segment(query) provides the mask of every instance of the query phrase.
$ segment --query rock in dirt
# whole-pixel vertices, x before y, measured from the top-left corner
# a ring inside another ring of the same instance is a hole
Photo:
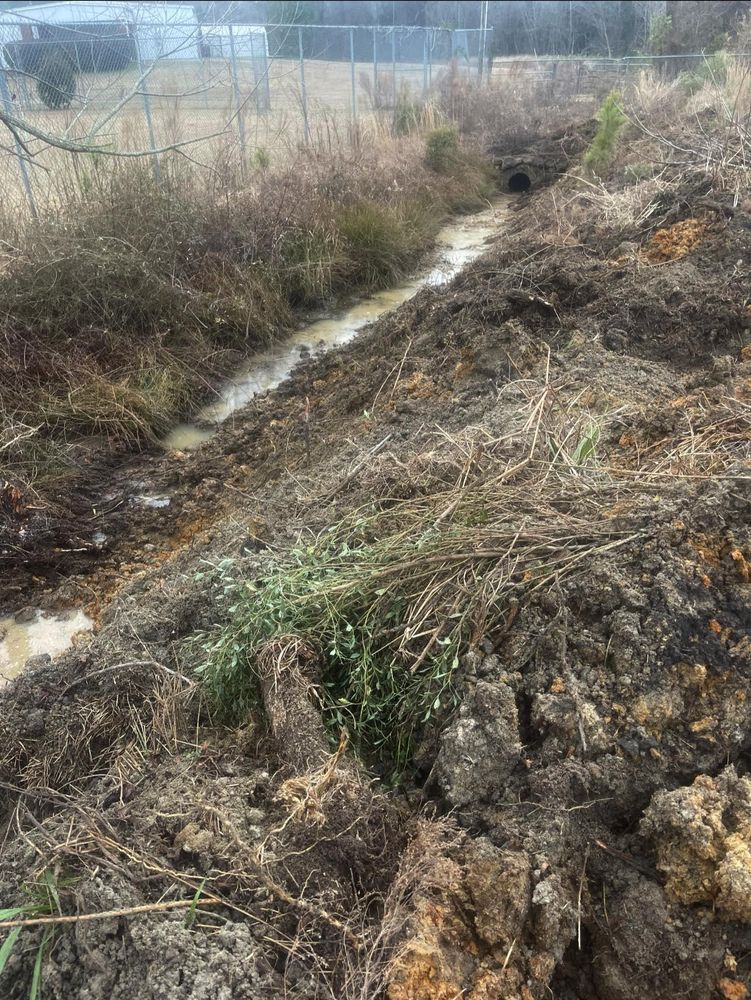
[[[682,907],[671,907],[661,886],[634,873],[623,890],[609,893],[605,908],[590,928],[596,960],[592,962],[593,977],[598,997],[606,997],[610,1000],[672,1000],[677,997],[699,1000],[712,996],[722,968],[724,948],[721,933],[698,914]]]
[[[473,905],[477,934],[487,945],[507,948],[519,937],[529,913],[532,896],[531,867],[528,859],[523,853],[501,850],[484,837],[468,843],[465,855],[466,861],[466,883]]]
[[[465,697],[456,719],[443,734],[434,774],[446,798],[454,806],[464,806],[475,801],[489,798],[501,792],[506,780],[517,765],[521,751],[518,714],[513,691],[504,683],[479,680]]]
[[[173,997],[182,1000],[259,1000],[279,997],[282,992],[282,975],[273,970],[247,923],[230,920],[210,933],[185,926],[185,914],[152,915],[149,919],[98,921],[80,925],[75,934],[62,936],[49,956],[45,973],[45,993],[49,996],[75,997],[79,1000],[129,1000],[133,997]]]

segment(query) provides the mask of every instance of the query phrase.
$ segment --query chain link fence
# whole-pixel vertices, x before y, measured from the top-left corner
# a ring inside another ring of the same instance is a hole
[[[52,4],[43,21],[43,8],[35,8],[35,17],[0,16],[0,106],[12,128],[0,128],[0,191],[5,205],[39,214],[50,200],[59,200],[88,166],[64,164],[72,148],[94,150],[99,154],[150,155],[157,174],[161,154],[177,149],[205,166],[237,153],[240,164],[266,158],[299,142],[315,142],[375,114],[392,111],[400,101],[413,101],[423,96],[450,65],[475,78],[481,77],[488,33],[480,30],[456,31],[406,27],[376,27],[224,24],[200,25],[184,13],[192,8],[166,8],[162,5]],[[93,7],[105,8],[97,21],[69,20]]]
[[[0,106],[7,124],[0,123],[0,194],[5,208],[36,215],[70,195],[71,185],[85,185],[100,157],[115,153],[133,157],[148,156],[158,175],[161,156],[176,150],[207,168],[231,158],[242,167],[263,162],[295,144],[331,141],[332,132],[340,135],[369,117],[396,115],[400,105],[411,106],[443,81],[463,75],[497,88],[499,101],[512,99],[532,82],[550,98],[600,94],[626,84],[647,68],[669,78],[688,73],[700,74],[708,61],[702,56],[611,59],[589,58],[522,58],[490,60],[491,31],[408,27],[197,24],[191,7],[154,4],[80,4],[34,7],[35,16],[0,15]]]

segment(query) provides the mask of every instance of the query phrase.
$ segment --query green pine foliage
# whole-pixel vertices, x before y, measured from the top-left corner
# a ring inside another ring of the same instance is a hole
[[[599,126],[592,142],[584,158],[584,165],[589,173],[601,174],[608,166],[611,161],[618,138],[626,122],[626,118],[620,104],[620,94],[616,91],[611,91],[606,98],[597,115]]]

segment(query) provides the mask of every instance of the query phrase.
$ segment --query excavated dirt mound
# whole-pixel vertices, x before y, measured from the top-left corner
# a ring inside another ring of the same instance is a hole
[[[170,463],[149,454],[110,473],[100,526],[110,539],[105,553],[60,553],[47,602],[86,598],[102,608],[97,633],[56,662],[31,669],[0,694],[0,780],[9,822],[0,869],[0,900],[7,906],[30,899],[22,886],[54,873],[64,914],[117,912],[108,918],[61,925],[43,953],[45,995],[51,998],[380,997],[396,1000],[468,1000],[744,998],[751,971],[751,814],[748,767],[751,738],[751,360],[747,290],[751,267],[751,218],[744,210],[706,204],[706,182],[674,193],[659,224],[608,241],[594,230],[575,247],[549,246],[534,234],[534,194],[488,253],[445,289],[427,289],[343,350],[303,364],[278,391],[257,399],[205,446]],[[457,677],[458,708],[423,735],[407,785],[397,790],[371,781],[345,745],[328,755],[305,660],[264,685],[265,706],[239,730],[222,730],[191,679],[201,654],[184,641],[228,616],[221,591],[205,568],[231,556],[240,572],[261,580],[301,531],[318,532],[355,510],[423,496],[499,469],[515,470],[521,531],[533,522],[536,498],[561,483],[550,513],[573,525],[588,520],[612,533],[612,545],[580,553],[570,571],[539,588],[531,566],[500,620],[474,635]],[[28,927],[0,979],[3,997],[25,997],[42,928]],[[140,493],[170,496],[169,508],[140,508],[130,501]],[[83,537],[80,521],[61,549]]]

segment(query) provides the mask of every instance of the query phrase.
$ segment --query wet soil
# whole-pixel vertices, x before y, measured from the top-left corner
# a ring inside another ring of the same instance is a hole
[[[613,238],[600,220],[582,228],[574,245],[551,244],[540,235],[545,193],[528,197],[493,247],[445,288],[427,288],[349,345],[300,365],[279,389],[256,397],[211,439],[191,453],[141,456],[124,467],[99,469],[100,496],[89,492],[60,547],[74,549],[93,528],[108,536],[97,552],[62,552],[46,601],[86,602],[98,614],[97,632],[51,665],[35,665],[0,693],[0,779],[10,819],[0,871],[2,905],[25,899],[22,884],[53,870],[67,915],[153,906],[154,910],[63,926],[45,953],[45,991],[56,1000],[105,997],[387,997],[391,1000],[538,998],[625,1000],[746,996],[750,972],[751,798],[748,773],[751,742],[751,357],[747,292],[751,269],[751,216],[698,179],[674,192],[652,221]],[[209,567],[231,556],[240,572],[261,578],[302,532],[319,532],[351,511],[424,495],[497,469],[513,469],[522,518],[534,519],[536,496],[557,486],[561,515],[613,526],[618,545],[589,555],[549,586],[521,588],[502,618],[476,634],[462,661],[458,709],[423,737],[413,780],[396,790],[372,780],[344,746],[328,759],[304,672],[291,668],[264,688],[264,710],[233,731],[220,727],[192,682],[201,655],[186,641],[229,615]],[[29,927],[0,981],[11,1000],[25,996],[41,931]],[[163,903],[187,904],[202,884],[207,904],[191,919]],[[136,502],[143,496],[170,497],[167,507]]]

